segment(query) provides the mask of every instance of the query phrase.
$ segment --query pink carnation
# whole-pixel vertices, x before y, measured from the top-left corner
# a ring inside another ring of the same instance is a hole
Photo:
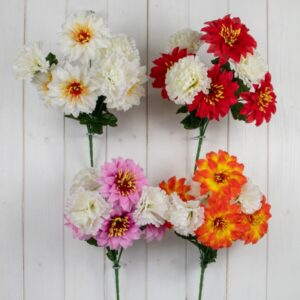
[[[119,210],[115,210],[113,214],[111,215],[109,219],[105,220],[102,225],[97,237],[97,242],[99,246],[108,247],[113,250],[117,250],[121,248],[127,248],[132,245],[134,240],[139,240],[141,233],[139,226],[135,222],[132,213],[117,211]]]
[[[119,206],[126,211],[131,211],[140,198],[143,186],[148,184],[147,180],[144,175],[143,170],[139,165],[135,164],[133,160],[120,158],[116,158],[110,163],[103,164],[101,172],[102,176],[100,177],[99,182],[101,186],[100,190],[100,194],[110,202],[114,207]]]
[[[160,241],[163,237],[166,231],[167,227],[165,225],[159,226],[161,227],[157,227],[154,225],[150,224],[146,226],[145,231],[145,237],[148,243],[154,240]]]

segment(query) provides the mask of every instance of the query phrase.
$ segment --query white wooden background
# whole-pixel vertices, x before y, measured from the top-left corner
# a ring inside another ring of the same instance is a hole
[[[294,0],[1,0],[0,21],[0,238],[0,300],[114,300],[113,276],[109,262],[105,261],[103,251],[72,239],[70,231],[63,226],[63,204],[72,176],[81,168],[89,166],[86,130],[70,120],[65,120],[60,112],[45,109],[30,83],[23,84],[14,79],[11,69],[13,59],[24,42],[43,40],[47,48],[56,49],[56,34],[67,13],[87,8],[102,13],[114,31],[127,33],[136,39],[144,63],[150,68],[152,59],[162,51],[169,35],[179,29],[189,27],[198,30],[205,21],[224,16],[228,12],[241,17],[257,40],[260,51],[269,62],[278,98],[278,112],[269,126],[264,125],[258,128],[228,119],[210,125],[202,154],[209,150],[227,149],[246,164],[246,171],[268,196],[273,214],[269,235],[256,246],[244,246],[237,244],[228,251],[220,251],[217,263],[209,267],[206,275],[204,293],[204,300],[300,300],[300,156],[300,95],[299,91],[300,49],[300,1]],[[172,175],[182,176],[191,174],[196,145],[192,138],[196,133],[187,133],[179,123],[181,117],[174,114],[177,107],[161,99],[158,92],[149,85],[146,98],[140,107],[119,115],[119,128],[109,128],[103,136],[95,140],[97,165],[111,158],[120,155],[133,158],[143,166],[153,184]],[[122,300],[197,299],[199,261],[196,250],[170,234],[160,243],[145,244],[142,240],[124,254],[121,272]]]

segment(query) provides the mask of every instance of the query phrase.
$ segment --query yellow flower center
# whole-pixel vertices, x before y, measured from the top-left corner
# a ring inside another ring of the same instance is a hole
[[[86,88],[81,81],[76,80],[72,80],[68,82],[66,82],[63,86],[62,91],[63,97],[71,100],[72,101],[80,101],[82,95],[86,94],[87,89]]]
[[[136,190],[136,176],[129,171],[125,171],[119,170],[115,180],[115,184],[116,184],[118,190],[122,196],[127,196],[135,192]]]
[[[222,29],[221,27],[220,35],[224,40],[225,43],[231,47],[233,46],[236,41],[237,41],[240,34],[241,30],[240,28],[234,30],[231,24],[229,27],[222,24]]]
[[[41,87],[44,92],[48,92],[49,90],[48,84],[49,86],[49,84],[52,80],[53,79],[52,74],[50,71],[47,75],[47,79],[42,85],[42,87]]]
[[[216,173],[214,176],[214,179],[216,183],[222,183],[226,181],[228,176],[224,173],[222,172],[218,172],[220,173]]]
[[[124,216],[114,217],[110,224],[109,233],[109,237],[122,237],[128,231],[129,225],[129,220],[127,216],[123,217]]]
[[[205,102],[213,106],[214,106],[222,99],[224,99],[224,87],[221,83],[220,85],[215,84],[211,84],[210,91],[210,93],[204,97]]]
[[[75,28],[72,31],[71,36],[73,40],[82,45],[90,42],[94,35],[94,31],[87,25],[89,24],[76,24]]]
[[[271,102],[272,102],[272,94],[271,96],[272,90],[268,87],[259,93],[257,100],[258,109],[263,112],[266,112],[266,110]]]

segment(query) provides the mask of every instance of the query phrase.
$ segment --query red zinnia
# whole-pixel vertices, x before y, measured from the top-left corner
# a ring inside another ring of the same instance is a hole
[[[221,65],[214,65],[208,72],[208,77],[211,78],[211,83],[209,93],[205,95],[202,91],[196,96],[192,104],[187,106],[190,112],[196,110],[196,116],[203,118],[208,117],[206,118],[218,120],[220,116],[223,117],[227,114],[229,110],[231,105],[237,103],[237,98],[235,93],[239,86],[237,83],[232,81],[233,77],[233,71],[225,71],[221,72]]]
[[[200,39],[210,44],[208,52],[227,60],[230,58],[239,63],[241,56],[245,57],[247,53],[253,53],[253,49],[255,49],[257,45],[256,42],[252,36],[248,34],[249,29],[243,24],[241,22],[239,18],[230,18],[230,14],[221,19],[215,20],[208,22],[206,22],[207,26],[201,29],[206,33]]]
[[[156,66],[152,67],[150,74],[150,77],[155,79],[154,80],[152,84],[153,88],[162,88],[162,90],[161,94],[164,99],[168,99],[168,95],[166,90],[165,87],[165,80],[166,74],[168,70],[173,64],[177,62],[182,58],[188,56],[187,49],[179,49],[179,47],[175,47],[171,53],[162,53],[161,57],[157,58],[153,62]]]
[[[276,96],[274,92],[273,87],[271,83],[271,76],[269,72],[267,72],[264,79],[260,83],[260,85],[254,84],[254,92],[245,92],[240,95],[246,102],[240,112],[241,115],[246,115],[246,121],[251,122],[256,121],[256,127],[262,124],[263,120],[266,120],[266,122],[269,122],[272,114],[276,113]]]

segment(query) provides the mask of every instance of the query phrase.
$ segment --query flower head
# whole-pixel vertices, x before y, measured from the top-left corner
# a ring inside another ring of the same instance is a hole
[[[242,187],[247,181],[246,177],[243,174],[244,165],[239,163],[238,164],[236,156],[230,156],[226,151],[219,150],[219,153],[211,152],[206,155],[206,159],[201,159],[197,161],[197,168],[194,175],[193,180],[200,183],[201,193],[203,195],[209,193],[210,195],[210,201],[216,202],[220,201],[224,202],[228,202],[233,199],[237,197],[240,193]]]
[[[196,96],[192,104],[188,105],[189,111],[195,111],[197,117],[204,118],[219,120],[219,116],[223,117],[227,114],[229,110],[231,105],[237,103],[237,98],[235,93],[239,86],[237,83],[232,81],[233,77],[233,72],[221,71],[221,65],[214,65],[208,72],[208,76],[211,80],[211,82],[208,94],[201,92]]]
[[[167,72],[165,81],[166,85],[166,90],[170,100],[178,104],[190,104],[194,101],[194,97],[200,92],[207,93],[210,85],[210,80],[207,75],[207,69],[205,65],[201,62],[198,56],[188,56],[181,59],[170,68],[169,68]]]
[[[145,230],[145,237],[148,243],[154,240],[160,241],[163,237],[164,236],[166,231],[168,227],[166,224],[162,225],[158,227],[157,227],[154,225],[150,224],[146,226],[144,232]]]
[[[242,223],[248,226],[248,230],[245,231],[241,237],[241,239],[245,241],[245,244],[252,243],[254,244],[260,239],[264,236],[268,229],[268,221],[271,217],[270,210],[270,206],[266,201],[265,197],[262,198],[261,208],[257,211],[251,215],[247,214],[243,214],[243,218]]]
[[[78,59],[83,59],[86,63],[95,58],[98,50],[102,48],[107,48],[110,44],[110,34],[108,29],[105,25],[103,19],[97,16],[94,12],[90,11],[84,11],[69,16],[66,22],[63,26],[60,43],[63,53],[67,56],[70,61],[74,61]]]
[[[208,52],[220,57],[225,60],[232,59],[236,62],[240,61],[241,56],[245,57],[248,53],[252,54],[257,45],[253,37],[248,33],[249,29],[242,23],[239,18],[231,18],[229,14],[222,19],[218,19],[204,23],[208,25],[201,30],[206,33],[200,39],[204,41],[209,44]]]
[[[13,68],[14,72],[19,79],[24,79],[28,78],[32,79],[37,73],[42,72],[47,72],[49,68],[49,64],[46,60],[39,43],[33,43],[31,44],[25,45],[18,55],[14,63]]]
[[[274,115],[276,111],[276,96],[274,92],[273,87],[271,83],[271,76],[269,72],[267,72],[264,79],[260,83],[259,85],[253,84],[254,92],[245,92],[241,94],[241,98],[245,100],[245,103],[239,114],[246,116],[246,121],[250,123],[251,122],[255,121],[256,125],[257,126],[261,125],[263,121],[269,122],[273,113]]]
[[[139,240],[141,233],[139,226],[135,222],[132,213],[119,211],[115,209],[110,217],[104,221],[100,230],[97,237],[97,242],[99,246],[108,247],[113,250],[117,250],[121,248],[125,249],[132,245],[134,240]]]
[[[131,211],[134,205],[136,205],[139,200],[144,186],[147,185],[147,180],[144,175],[143,170],[139,165],[135,164],[133,160],[120,158],[113,159],[112,163],[107,163],[102,166],[101,176],[99,180],[100,186],[101,184],[100,192],[103,197],[108,199],[108,200],[114,207],[118,206],[127,211]]]
[[[178,47],[181,49],[186,49],[190,52],[197,52],[203,43],[200,39],[201,35],[202,34],[197,31],[195,31],[191,29],[185,29],[178,31],[169,38],[168,45],[168,52],[171,52],[174,48]]]
[[[88,191],[98,191],[100,187],[100,185],[98,182],[99,175],[97,170],[94,168],[85,168],[87,169],[80,170],[75,176],[72,182],[72,185],[70,189],[70,193],[76,192],[75,191],[80,188],[83,188]]]

